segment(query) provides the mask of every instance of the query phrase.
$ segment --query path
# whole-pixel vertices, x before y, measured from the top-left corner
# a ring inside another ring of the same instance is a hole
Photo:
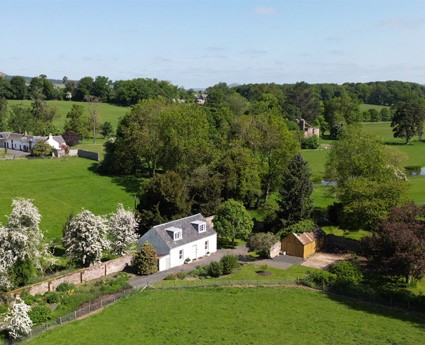
[[[165,271],[155,273],[148,276],[138,276],[130,279],[129,283],[135,289],[164,280],[165,277],[171,274],[180,272],[193,270],[197,265],[207,265],[213,261],[219,261],[225,254],[230,254],[238,256],[240,261],[245,262],[251,262],[257,265],[267,265],[271,267],[282,269],[287,269],[295,264],[300,264],[304,261],[303,259],[286,255],[280,255],[272,259],[257,260],[249,259],[248,254],[248,250],[244,244],[233,249],[219,249],[217,252],[210,255],[180,266],[174,267]]]

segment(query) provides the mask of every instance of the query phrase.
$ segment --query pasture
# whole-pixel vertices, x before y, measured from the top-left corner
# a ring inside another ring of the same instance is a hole
[[[62,228],[70,214],[80,212],[83,208],[91,211],[96,214],[105,214],[115,211],[118,203],[122,203],[127,208],[133,208],[134,200],[132,194],[127,191],[121,179],[111,177],[101,176],[90,170],[94,162],[79,158],[64,158],[60,159],[26,159],[4,160],[0,161],[0,173],[2,177],[0,181],[0,223],[7,222],[6,216],[11,212],[11,202],[13,198],[20,197],[32,199],[42,216],[41,227],[48,239],[62,238]]]
[[[416,166],[425,167],[425,142],[421,141],[416,137],[411,140],[411,144],[405,145],[403,139],[393,138],[392,129],[389,122],[370,122],[366,123],[362,123],[363,128],[368,132],[373,133],[379,136],[389,149],[398,150],[406,156],[405,166]],[[303,150],[302,154],[304,158],[309,164],[312,174],[312,178],[315,183],[313,194],[314,203],[316,207],[322,208],[332,204],[334,200],[331,196],[329,187],[320,185],[320,181],[324,178],[326,160],[329,150],[318,149],[320,150]],[[409,198],[417,203],[421,204],[425,204],[425,176],[416,176],[414,177],[409,177]],[[328,140],[321,141],[332,145],[333,141]]]
[[[99,123],[101,124],[105,122],[111,122],[114,130],[116,130],[119,119],[123,117],[130,109],[129,107],[122,107],[105,103],[99,103],[98,109]],[[61,101],[57,100],[53,100],[51,101],[47,101],[48,105],[56,110],[57,117],[54,120],[54,125],[58,128],[59,132],[63,131],[66,115],[71,109],[73,104],[77,104],[82,105],[86,108],[86,113],[89,114],[88,109],[88,102]],[[32,102],[31,100],[8,100],[8,107],[10,110],[12,106],[16,104],[22,104],[25,106],[30,107]]]
[[[346,344],[418,344],[423,342],[424,331],[423,318],[376,306],[329,296],[325,294],[307,289],[278,287],[264,288],[229,288],[184,289],[172,290],[149,290],[131,295],[99,313],[87,318],[51,330],[27,343],[36,345],[63,344],[172,344]]]

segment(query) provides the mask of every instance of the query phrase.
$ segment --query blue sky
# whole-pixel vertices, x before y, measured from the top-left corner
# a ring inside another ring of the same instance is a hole
[[[398,80],[425,83],[425,1],[397,0],[285,0],[277,1],[255,0],[188,0],[184,1],[142,0],[66,0],[0,0],[0,71],[10,75],[35,76],[41,74],[60,79],[64,76],[77,80],[85,76],[104,75],[113,80],[139,78],[157,78],[184,87],[206,87],[222,81],[229,83],[256,83],[263,82],[292,83],[303,80],[310,83],[325,82],[362,82],[380,80]]]

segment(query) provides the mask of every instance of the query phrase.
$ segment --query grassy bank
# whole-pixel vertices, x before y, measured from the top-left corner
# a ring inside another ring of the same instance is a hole
[[[126,208],[133,207],[133,196],[126,189],[125,184],[118,178],[101,176],[90,170],[94,162],[89,160],[77,158],[65,158],[63,159],[20,159],[4,161],[0,161],[0,173],[2,177],[0,181],[0,222],[4,223],[7,219],[6,216],[11,212],[11,199],[18,197],[23,197],[32,199],[42,215],[41,227],[48,238],[62,238],[62,228],[71,213],[77,213],[86,208],[96,214],[105,214],[114,211],[118,203],[123,203]]]
[[[148,290],[133,295],[108,308],[102,312],[86,319],[69,324],[48,332],[33,340],[28,344],[132,344],[136,343],[153,344],[337,344],[420,344],[423,340],[423,319],[361,303],[330,297],[321,293],[304,289],[280,288],[229,288],[170,290]]]

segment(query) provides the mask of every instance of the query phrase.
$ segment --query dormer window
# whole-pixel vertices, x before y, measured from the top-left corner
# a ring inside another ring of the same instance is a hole
[[[192,226],[193,224],[196,229],[197,229],[198,233],[201,233],[206,231],[206,222],[202,221],[194,221],[193,223],[192,221]]]
[[[176,241],[182,239],[182,229],[174,227],[171,227],[165,230],[170,234],[170,235],[174,241]]]

